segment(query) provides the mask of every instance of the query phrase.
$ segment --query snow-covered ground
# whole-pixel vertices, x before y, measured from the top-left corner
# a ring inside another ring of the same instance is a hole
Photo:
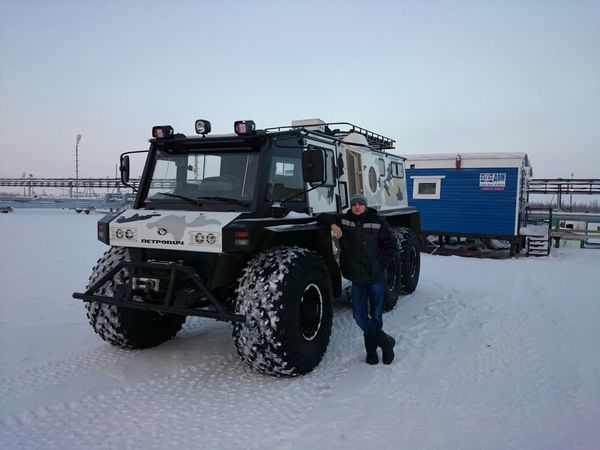
[[[17,210],[0,216],[0,444],[1,448],[92,449],[104,448],[263,449],[598,449],[600,445],[600,251],[576,248],[575,242],[539,259],[486,260],[423,255],[421,280],[416,292],[406,297],[384,319],[385,329],[397,338],[397,358],[391,366],[367,366],[363,361],[362,338],[346,304],[336,303],[332,339],[322,364],[311,374],[298,378],[275,378],[254,373],[240,361],[234,349],[229,325],[199,318],[190,319],[175,340],[144,352],[115,349],[96,336],[87,322],[82,301],[71,299],[71,292],[83,290],[92,266],[106,248],[95,239],[97,216],[78,215],[68,211]]]

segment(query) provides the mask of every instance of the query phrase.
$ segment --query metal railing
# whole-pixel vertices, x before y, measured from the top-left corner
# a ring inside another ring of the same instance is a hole
[[[589,195],[596,195],[600,194],[600,179],[568,179],[558,178],[556,179],[533,179],[529,180],[527,191],[530,194],[566,194]]]

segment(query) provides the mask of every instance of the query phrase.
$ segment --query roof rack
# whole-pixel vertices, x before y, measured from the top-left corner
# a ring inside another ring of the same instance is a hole
[[[395,141],[382,135],[370,131],[363,128],[347,122],[334,122],[330,123],[319,123],[314,125],[323,126],[326,134],[342,138],[353,132],[365,136],[369,145],[381,151],[394,148]],[[289,129],[307,128],[310,131],[314,131],[307,125],[293,126],[286,126],[267,128],[264,131],[281,131]],[[339,126],[347,127],[347,129],[340,129]]]

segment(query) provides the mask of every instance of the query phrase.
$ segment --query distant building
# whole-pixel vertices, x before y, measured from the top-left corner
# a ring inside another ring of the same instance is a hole
[[[527,184],[532,175],[532,169],[526,153],[442,153],[433,154],[407,155],[406,167],[408,199],[409,205],[417,207],[421,215],[421,227],[423,235],[451,236],[503,239],[511,242],[513,254],[520,250],[519,230],[521,225],[525,220],[525,211],[527,196]]]

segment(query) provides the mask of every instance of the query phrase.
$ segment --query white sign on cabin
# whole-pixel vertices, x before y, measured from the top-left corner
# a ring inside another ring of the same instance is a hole
[[[481,173],[479,182],[480,190],[504,190],[506,183],[506,173]]]

